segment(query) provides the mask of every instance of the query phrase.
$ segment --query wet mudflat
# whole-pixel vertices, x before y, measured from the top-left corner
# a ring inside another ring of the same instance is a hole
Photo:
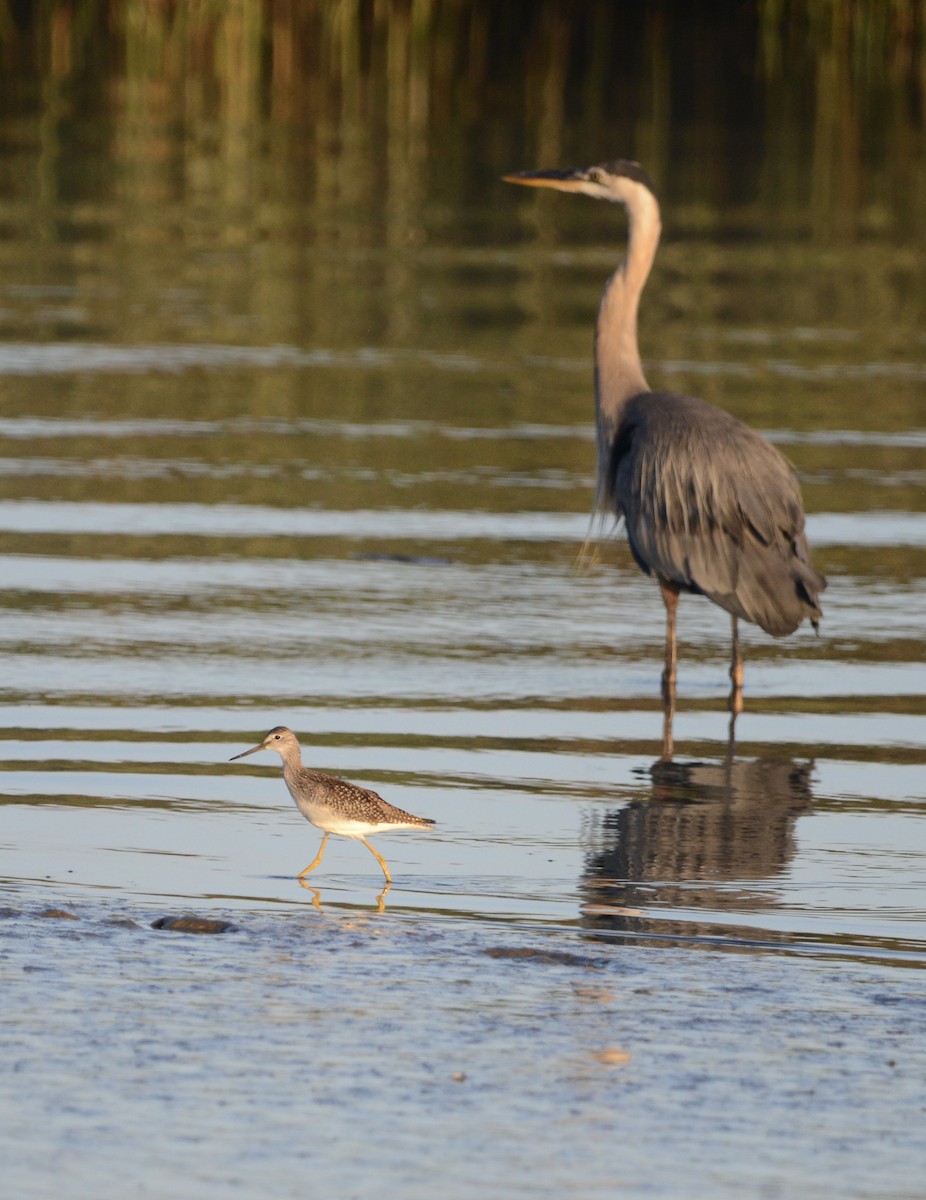
[[[649,66],[617,96],[596,50],[565,95],[582,97],[581,113],[560,112],[556,64],[613,43],[612,4],[583,5],[577,22],[518,20],[536,91],[477,79],[494,58],[457,54],[463,22],[469,48],[496,46],[506,5],[446,5],[446,24],[417,30],[423,58],[397,59],[406,7],[374,6],[369,26],[351,24],[348,5],[311,7],[317,38],[276,7],[272,34],[236,25],[238,7],[169,24],[166,5],[82,43],[65,4],[45,37],[1,51],[46,73],[4,72],[0,98],[0,775],[0,1138],[4,1192],[20,1197],[299,1195],[434,1197],[919,1196],[926,1159],[926,673],[926,341],[926,242],[911,164],[926,160],[898,59],[874,96],[841,52],[819,72],[805,33],[779,47],[801,88],[716,30],[697,47],[713,86],[689,85],[690,31],[644,42],[699,111],[680,125],[669,103],[648,114]],[[822,628],[778,642],[745,628],[746,707],[728,744],[728,620],[704,600],[682,599],[674,760],[661,761],[663,606],[612,530],[588,530],[594,475],[591,333],[598,294],[623,249],[623,217],[608,206],[514,194],[496,180],[507,170],[585,162],[591,148],[642,158],[662,191],[665,238],[641,308],[639,332],[651,384],[700,394],[759,428],[796,464],[816,562],[829,578]],[[275,756],[228,762],[280,722],[298,732],[306,762],[369,787],[438,826],[374,838],[396,881],[379,905],[383,876],[364,847],[333,836],[308,889],[295,880],[321,839],[290,802]],[[186,87],[215,46],[217,86]],[[828,125],[828,96],[857,95]]]
[[[383,1184],[412,1198],[433,1196],[436,1178],[447,1195],[474,1196],[483,1191],[490,1162],[493,1195],[609,1197],[622,1188],[636,1195],[727,1195],[916,1196],[923,1156],[924,1001],[919,970],[854,959],[630,945],[573,929],[417,914],[295,908],[234,912],[236,930],[208,937],[150,929],[154,907],[102,901],[71,909],[78,921],[23,912],[0,922],[6,1069],[22,1086],[4,1121],[11,1153],[3,1171],[12,1195],[39,1196],[64,1175],[67,1196],[116,1196],[137,1189],[209,1197],[222,1193],[298,1195],[306,1185],[335,1194],[374,1195]]]

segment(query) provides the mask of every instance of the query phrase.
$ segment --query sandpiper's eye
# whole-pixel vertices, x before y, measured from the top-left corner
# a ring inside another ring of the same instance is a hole
[[[603,181],[603,172],[598,168],[596,167],[589,170],[588,175],[589,181],[601,184]]]

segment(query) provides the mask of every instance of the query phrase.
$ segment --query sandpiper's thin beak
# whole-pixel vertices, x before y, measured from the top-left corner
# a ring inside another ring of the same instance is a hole
[[[567,169],[565,170],[548,170],[512,173],[501,177],[503,181],[530,187],[551,187],[559,190],[570,191],[579,191],[583,183],[587,181],[585,169]]]
[[[228,761],[234,761],[258,752],[265,748],[263,744],[260,744],[240,754],[231,757]]]

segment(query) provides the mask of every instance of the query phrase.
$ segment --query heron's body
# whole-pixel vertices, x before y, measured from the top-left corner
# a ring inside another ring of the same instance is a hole
[[[822,615],[816,601],[821,579],[810,565],[800,493],[794,474],[776,449],[747,426],[724,411],[694,397],[650,391],[627,400],[619,423],[611,467],[614,508],[624,519],[633,556],[642,569],[687,592],[704,594],[733,616],[754,623],[776,638],[792,633],[806,617],[815,621]]]
[[[635,163],[620,160],[578,170],[530,172],[504,177],[510,182],[569,191],[624,204],[630,221],[626,258],[607,282],[600,304],[595,336],[595,367],[598,463],[597,509],[623,519],[632,553],[641,569],[657,577],[667,610],[666,661],[662,686],[667,701],[674,701],[676,665],[675,612],[680,591],[705,595],[733,618],[732,710],[741,708],[742,669],[736,623],[741,617],[777,637],[792,633],[805,618],[816,624],[822,613],[817,599],[827,582],[811,565],[799,486],[791,466],[770,443],[725,411],[695,397],[650,389],[643,372],[637,341],[637,307],[658,246],[661,229],[659,205],[647,174]]]
[[[282,726],[271,729],[261,744],[233,757],[233,761],[266,749],[276,751],[283,758],[283,777],[294,802],[306,819],[325,833],[317,858],[299,875],[301,879],[320,863],[328,837],[331,833],[362,841],[379,861],[388,883],[391,879],[385,860],[366,840],[367,835],[402,828],[433,828],[433,820],[412,815],[384,801],[377,793],[303,765],[298,740],[291,730]]]

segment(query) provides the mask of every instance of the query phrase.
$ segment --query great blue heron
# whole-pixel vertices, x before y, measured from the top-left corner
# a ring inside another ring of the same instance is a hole
[[[732,615],[731,710],[733,720],[742,707],[743,668],[737,619],[755,623],[775,638],[790,634],[808,617],[816,629],[822,611],[817,600],[827,583],[810,562],[800,489],[792,468],[770,443],[728,413],[696,397],[651,389],[642,370],[637,337],[637,307],[657,250],[661,230],[660,209],[651,180],[638,163],[620,159],[584,168],[506,174],[505,182],[572,192],[624,205],[630,220],[626,256],[605,286],[598,313],[595,340],[595,369],[598,465],[595,509],[623,517],[633,558],[644,572],[657,576],[667,614],[665,665],[661,683],[668,717],[674,706],[676,682],[676,613],[680,592],[703,594]]]

